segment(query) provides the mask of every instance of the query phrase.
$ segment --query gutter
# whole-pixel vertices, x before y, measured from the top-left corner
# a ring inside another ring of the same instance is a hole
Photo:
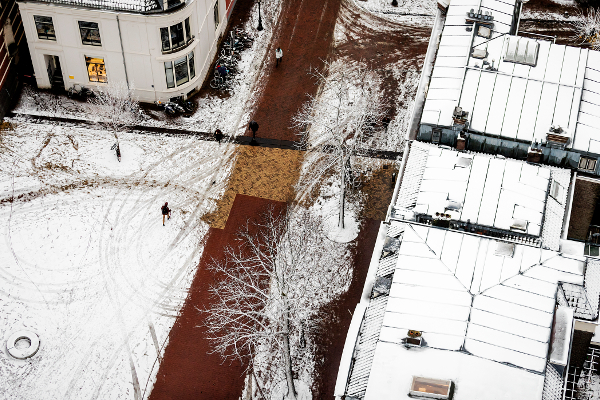
[[[387,215],[386,213],[385,223],[390,223],[391,213],[393,208],[396,203],[400,187],[403,177],[409,155],[410,149],[410,145],[412,141],[406,141],[402,159],[401,165],[396,182],[392,199],[388,208]]]
[[[575,187],[577,178],[577,171],[575,170],[573,174],[568,194],[566,201],[567,203],[566,212],[567,212],[562,229],[562,234],[561,239],[567,239],[568,233],[568,229],[570,222],[574,192]]]
[[[127,87],[129,90],[130,88],[128,76],[124,51],[122,40],[122,37],[120,23],[118,14],[117,13],[116,18],[118,26],[118,30],[122,55],[124,68],[125,75]]]

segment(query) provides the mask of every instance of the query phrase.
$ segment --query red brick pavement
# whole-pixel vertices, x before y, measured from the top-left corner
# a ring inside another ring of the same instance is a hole
[[[210,342],[205,338],[206,331],[202,324],[203,318],[197,310],[209,305],[210,297],[208,288],[215,283],[214,274],[206,268],[212,259],[222,260],[224,248],[228,245],[235,245],[235,233],[251,219],[258,219],[270,207],[275,207],[275,213],[285,210],[285,203],[237,194],[224,230],[211,228],[208,233],[202,257],[183,308],[169,335],[169,342],[157,374],[157,379],[149,400],[216,400],[237,400],[241,395],[244,384],[243,366],[236,362],[223,364],[219,355],[210,353]]]
[[[284,8],[275,38],[269,49],[269,60],[264,67],[269,70],[265,89],[252,117],[259,124],[258,137],[283,140],[298,140],[297,131],[291,128],[292,117],[307,98],[307,94],[316,94],[317,88],[314,81],[306,74],[310,67],[321,67],[323,64],[321,60],[327,57],[331,49],[334,28],[341,1],[337,0],[290,0],[283,3]],[[279,46],[283,51],[283,61],[276,69],[275,64],[275,50]],[[246,135],[251,135],[251,131],[247,130]]]

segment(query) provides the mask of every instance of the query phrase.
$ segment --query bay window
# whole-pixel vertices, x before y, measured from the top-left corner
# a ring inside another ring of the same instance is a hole
[[[185,56],[172,61],[164,62],[167,88],[173,88],[187,83],[191,79],[195,77],[194,53],[192,52]]]
[[[163,53],[166,52],[172,52],[184,47],[192,41],[193,37],[191,32],[189,17],[184,20],[184,21],[168,27],[160,28],[162,48]]]

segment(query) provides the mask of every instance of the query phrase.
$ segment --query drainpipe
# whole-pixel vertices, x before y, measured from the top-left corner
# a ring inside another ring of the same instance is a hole
[[[122,40],[121,30],[120,25],[119,17],[120,16],[116,15],[116,20],[117,20],[119,36],[123,60],[125,76],[126,80],[127,88],[130,89],[127,70],[126,65],[124,50]]]

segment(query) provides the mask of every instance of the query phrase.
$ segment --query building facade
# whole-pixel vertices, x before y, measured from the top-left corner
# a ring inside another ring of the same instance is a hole
[[[219,38],[224,30],[234,2],[229,0],[190,0],[183,2],[176,0],[128,0],[121,2],[114,0],[53,0],[49,1],[18,1],[27,38],[37,84],[41,88],[83,86],[92,88],[104,86],[113,82],[125,82],[134,89],[141,102],[163,101],[180,96],[187,97],[199,89],[211,68],[211,62],[217,49]]]
[[[3,1],[0,1],[0,119],[5,115],[13,101],[19,83],[17,66],[21,63],[21,67],[28,57],[23,57],[19,49],[25,47],[26,40],[25,39],[24,30],[18,6],[14,0]]]

